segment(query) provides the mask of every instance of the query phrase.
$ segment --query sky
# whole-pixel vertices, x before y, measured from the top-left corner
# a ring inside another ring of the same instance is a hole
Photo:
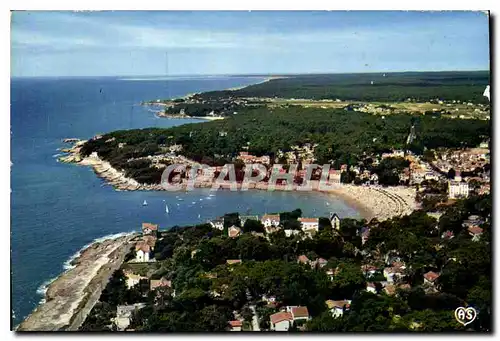
[[[466,70],[489,70],[489,23],[487,15],[481,12],[406,12],[384,11],[349,12],[335,11],[279,11],[275,12],[243,11],[239,12],[119,11],[97,12],[41,11],[13,11],[11,17],[11,76],[16,77],[63,76],[129,76],[319,73]]]

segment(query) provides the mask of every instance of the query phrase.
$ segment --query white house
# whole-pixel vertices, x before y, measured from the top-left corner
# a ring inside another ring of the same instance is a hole
[[[126,329],[130,324],[130,319],[132,315],[133,312],[141,309],[146,305],[143,303],[137,303],[133,305],[121,305],[117,306],[117,311],[116,316],[113,320],[119,330],[122,331]]]
[[[330,221],[333,229],[338,230],[340,229],[340,220],[339,216],[335,213],[331,213],[330,216]]]
[[[286,229],[284,230],[286,237],[290,237],[290,236],[299,234],[300,232],[301,231],[297,230]]]
[[[261,219],[262,224],[266,227],[277,226],[279,226],[280,222],[280,216],[278,215],[271,215],[265,214]]]
[[[273,331],[288,331],[293,321],[293,318],[291,313],[287,312],[279,312],[274,314],[270,315],[270,330]]]
[[[325,303],[327,306],[332,315],[332,317],[336,318],[342,316],[344,312],[344,309],[348,310],[350,308],[351,300],[341,300],[337,301],[331,300],[327,300]]]
[[[302,227],[302,230],[305,232],[309,232],[314,231],[318,232],[319,228],[319,219],[317,218],[300,218],[297,220],[301,223]]]
[[[216,219],[218,220],[213,220],[209,222],[212,227],[212,228],[217,229],[222,231],[224,228],[224,224],[223,219]]]
[[[151,248],[146,242],[142,241],[136,244],[136,249],[135,247],[136,252],[136,256],[135,261],[138,262],[149,262],[150,260],[150,256]]]
[[[367,283],[366,287],[366,291],[376,294],[377,292],[375,284],[376,283],[370,282],[368,283]]]
[[[467,182],[449,181],[448,184],[448,195],[450,199],[454,199],[463,197],[467,198],[469,195],[469,185]]]
[[[128,289],[132,288],[133,287],[139,283],[141,279],[148,279],[148,277],[145,277],[128,271],[124,271],[124,274],[126,278],[126,284]]]

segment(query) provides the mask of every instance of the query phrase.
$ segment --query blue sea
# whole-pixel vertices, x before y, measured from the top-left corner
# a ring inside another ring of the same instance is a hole
[[[264,78],[246,77],[212,77],[114,78],[99,78],[16,78],[11,80],[11,208],[12,311],[13,325],[20,323],[42,300],[45,286],[64,271],[69,261],[84,246],[109,235],[140,230],[141,222],[157,222],[163,230],[175,225],[196,224],[229,212],[259,214],[301,208],[305,215],[322,216],[334,211],[342,217],[359,217],[358,212],[339,199],[317,193],[251,191],[245,192],[218,191],[214,193],[204,189],[181,193],[163,192],[119,192],[103,183],[89,167],[58,163],[58,148],[67,146],[61,140],[68,137],[85,138],[114,130],[153,127],[166,127],[202,121],[198,120],[158,118],[139,102],[162,98],[177,97],[196,92],[224,89],[261,82]],[[169,214],[165,214],[165,205],[169,206]],[[149,206],[141,205],[145,199]]]

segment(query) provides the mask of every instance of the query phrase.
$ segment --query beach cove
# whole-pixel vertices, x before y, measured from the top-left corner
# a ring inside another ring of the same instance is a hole
[[[190,192],[170,193],[163,191],[118,191],[96,176],[90,167],[82,167],[56,162],[62,154],[57,149],[68,147],[62,140],[69,136],[88,138],[97,134],[116,130],[152,127],[169,127],[182,124],[201,122],[194,119],[170,119],[158,118],[141,105],[142,101],[154,98],[176,97],[191,93],[223,89],[252,84],[260,80],[252,77],[219,77],[161,80],[154,79],[126,80],[109,77],[75,79],[13,79],[11,93],[12,150],[11,197],[12,324],[12,329],[21,322],[44,300],[47,287],[66,270],[70,268],[70,261],[76,258],[84,245],[90,245],[106,236],[129,232],[138,232],[143,221],[155,222],[163,229],[176,225],[180,226],[203,223],[229,212],[237,212],[262,215],[271,212],[290,211],[300,207],[305,216],[327,216],[329,212],[337,212],[340,217],[362,218],[357,208],[337,197],[321,193],[251,191],[245,192],[218,191],[214,194],[208,189],[200,188]],[[165,213],[166,204],[170,209],[170,214]],[[145,199],[149,206],[141,206]]]

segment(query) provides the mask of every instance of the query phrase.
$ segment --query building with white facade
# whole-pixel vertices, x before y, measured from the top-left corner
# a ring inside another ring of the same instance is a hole
[[[467,198],[469,195],[469,185],[467,182],[449,181],[448,184],[448,197],[451,199],[463,198]]]

